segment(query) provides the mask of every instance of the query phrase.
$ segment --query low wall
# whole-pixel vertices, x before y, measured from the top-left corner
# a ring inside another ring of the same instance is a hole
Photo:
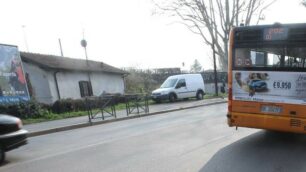
[[[213,83],[205,83],[205,93],[208,94],[215,94],[215,84]],[[218,92],[221,93],[221,88],[223,84],[222,83],[218,83]],[[227,88],[228,88],[226,83],[225,86],[225,92],[227,92]]]

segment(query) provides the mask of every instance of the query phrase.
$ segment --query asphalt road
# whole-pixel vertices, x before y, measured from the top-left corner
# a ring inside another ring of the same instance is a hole
[[[246,172],[259,171],[275,172],[296,171],[306,171],[305,159],[306,155],[306,137],[302,135],[277,133],[251,129],[241,128],[237,131],[233,128],[229,128],[226,123],[226,104],[215,105],[180,111],[101,125],[41,136],[30,138],[28,145],[7,153],[7,162],[0,168],[0,172],[39,172],[50,171],[54,172],[61,171],[65,172],[74,171],[120,171],[124,172],[163,171],[221,171]]]

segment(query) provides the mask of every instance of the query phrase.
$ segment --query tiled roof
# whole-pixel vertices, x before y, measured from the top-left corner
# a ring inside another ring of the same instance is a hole
[[[121,74],[126,74],[129,73],[125,71],[101,62],[96,61],[88,60],[88,66],[86,60],[80,59],[71,58],[59,56],[41,54],[24,52],[20,52],[21,58],[24,61],[33,63],[41,67],[45,68],[61,70],[81,71],[100,72],[114,73]]]

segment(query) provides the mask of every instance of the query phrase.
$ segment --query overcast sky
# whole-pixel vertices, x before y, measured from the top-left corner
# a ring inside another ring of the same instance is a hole
[[[83,29],[85,29],[85,38],[88,43],[88,53],[89,59],[101,61],[117,67],[131,67],[146,68],[169,67],[182,67],[182,62],[186,63],[185,68],[189,68],[194,59],[198,59],[205,69],[212,69],[212,64],[209,49],[205,46],[200,38],[189,31],[184,25],[178,24],[173,24],[174,19],[166,16],[151,15],[154,7],[150,0],[118,0],[114,1],[90,0],[83,1],[77,0],[10,0],[8,1],[2,1],[0,13],[1,17],[0,38],[0,43],[5,44],[17,45],[21,51],[27,51],[24,36],[26,36],[28,47],[30,52],[47,54],[60,55],[58,38],[61,38],[64,56],[76,58],[85,58],[84,51],[80,45]],[[288,23],[297,23],[306,22],[306,8],[300,5],[300,0],[279,0],[265,13],[266,19],[261,24],[270,24],[275,22]]]

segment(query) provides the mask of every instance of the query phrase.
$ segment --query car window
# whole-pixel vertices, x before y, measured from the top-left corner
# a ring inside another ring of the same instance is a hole
[[[169,88],[174,87],[174,86],[177,81],[177,79],[167,79],[161,86],[160,88]]]
[[[178,81],[177,85],[178,89],[180,87],[186,87],[186,84],[185,79],[182,79]]]

